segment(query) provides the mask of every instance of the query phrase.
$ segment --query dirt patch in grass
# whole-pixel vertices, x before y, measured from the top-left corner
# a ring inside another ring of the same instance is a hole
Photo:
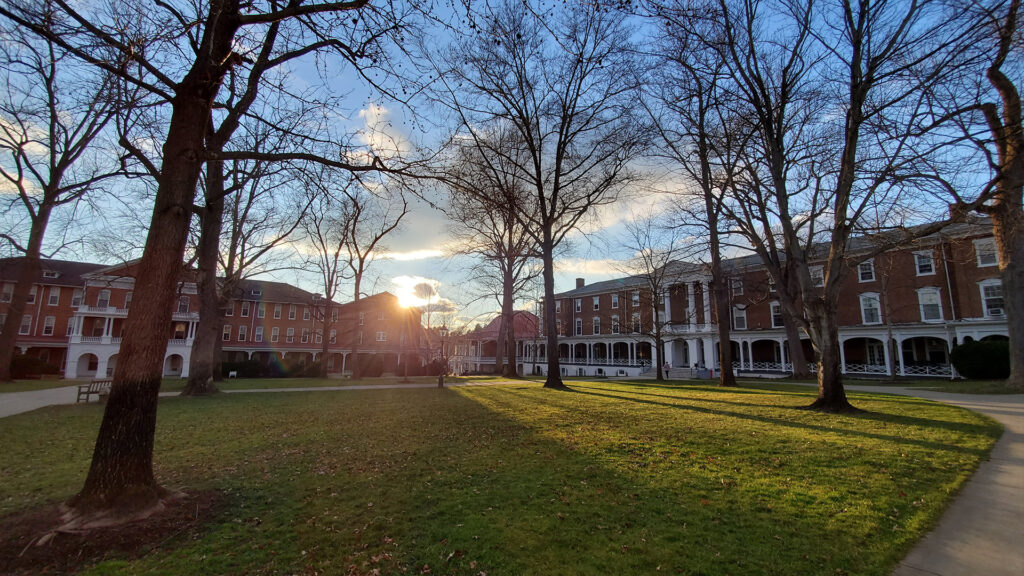
[[[0,573],[17,575],[38,574],[69,574],[106,559],[119,558],[130,559],[142,557],[172,540],[197,534],[206,523],[225,507],[225,497],[217,491],[202,491],[188,494],[168,505],[165,510],[144,520],[117,527],[96,529],[81,533],[57,533],[44,544],[36,545],[40,538],[54,530],[60,523],[60,512],[57,506],[49,506],[0,519]]]

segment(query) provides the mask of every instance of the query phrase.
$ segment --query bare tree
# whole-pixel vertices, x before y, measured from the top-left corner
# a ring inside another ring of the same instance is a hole
[[[61,47],[24,29],[16,27],[5,33],[0,49],[0,65],[5,87],[0,102],[0,186],[12,194],[3,194],[4,227],[0,232],[0,239],[8,245],[8,251],[23,257],[4,323],[0,328],[0,382],[9,381],[16,340],[29,294],[39,274],[44,250],[49,257],[66,246],[68,226],[56,242],[47,243],[46,233],[52,218],[61,210],[74,211],[78,203],[119,173],[118,157],[103,152],[96,143],[115,113],[117,98],[109,75],[90,69],[82,70]],[[41,5],[41,25],[50,30],[57,28],[59,16],[48,1]]]
[[[451,191],[448,210],[452,223],[453,239],[458,248],[457,253],[479,258],[472,272],[485,297],[497,299],[501,309],[501,321],[499,329],[495,371],[507,377],[515,377],[515,304],[529,286],[539,278],[542,270],[533,264],[539,255],[535,239],[516,216],[514,210],[524,210],[537,206],[531,202],[518,173],[517,166],[504,160],[522,149],[511,133],[498,132],[490,137],[489,146],[509,148],[504,155],[487,160],[480,157],[481,149],[475,146],[468,146],[458,151],[448,179]]]
[[[350,66],[371,85],[370,68],[388,73],[388,53],[381,48],[407,32],[401,21],[413,7],[369,6],[367,0],[245,3],[234,0],[215,0],[205,4],[162,2],[152,7],[120,2],[111,9],[104,3],[73,6],[64,0],[52,0],[66,24],[55,30],[46,27],[47,17],[33,2],[0,5],[0,17],[51,41],[69,53],[150,94],[168,110],[166,135],[158,140],[162,154],[158,165],[150,161],[146,168],[157,182],[152,221],[135,283],[136,299],[147,305],[133,307],[128,316],[120,356],[85,486],[70,502],[69,525],[79,525],[127,508],[129,516],[154,510],[166,492],[154,480],[152,462],[157,403],[166,340],[162,335],[171,318],[175,286],[179,278],[199,176],[205,162],[256,157],[244,151],[223,151],[218,142],[228,142],[240,119],[229,112],[211,134],[216,99],[230,71],[245,71],[243,98],[255,98],[267,74],[301,58],[319,56]],[[380,157],[355,156],[344,149],[320,156],[303,147],[290,152],[258,155],[267,161],[314,160],[351,172],[388,170]],[[132,152],[134,143],[122,139],[122,145]],[[115,53],[124,65],[110,59],[108,53]]]
[[[562,12],[544,12],[532,3],[507,1],[479,16],[481,30],[476,37],[456,43],[436,66],[440,69],[441,100],[452,108],[459,124],[458,137],[466,139],[480,150],[480,157],[492,164],[497,157],[514,168],[531,197],[524,211],[517,206],[513,213],[540,247],[545,291],[544,323],[549,353],[546,387],[562,389],[557,342],[554,296],[554,251],[595,207],[613,202],[628,185],[640,177],[628,167],[642,151],[646,138],[632,114],[635,86],[631,68],[630,33],[619,16],[598,5],[568,5]],[[501,126],[509,126],[521,148],[511,153],[489,144],[486,137]],[[491,166],[492,173],[501,174],[501,169]]]

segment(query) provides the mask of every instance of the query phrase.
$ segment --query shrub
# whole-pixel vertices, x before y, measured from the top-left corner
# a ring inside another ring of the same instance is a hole
[[[12,378],[21,379],[31,377],[37,377],[46,374],[59,374],[60,368],[36,357],[25,355],[16,355],[12,357],[11,366],[11,372]]]
[[[1010,375],[1009,358],[1009,341],[975,341],[965,343],[955,347],[951,353],[951,362],[960,374],[970,379],[1005,379]]]

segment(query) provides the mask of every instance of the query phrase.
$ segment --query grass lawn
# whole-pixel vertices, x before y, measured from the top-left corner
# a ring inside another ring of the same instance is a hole
[[[402,383],[403,377],[391,377],[367,378],[358,380],[344,379],[289,378],[231,379],[218,383],[218,387],[223,390],[320,387],[333,387],[363,385],[378,385]],[[0,393],[19,392],[74,386],[88,380],[41,379],[43,380],[19,380],[12,383],[0,383]],[[168,378],[162,382],[161,391],[166,392],[182,391],[187,381],[179,378]],[[453,383],[459,382],[492,381],[498,378],[483,376],[468,376],[458,377],[448,376],[445,381]],[[414,383],[429,383],[436,384],[436,377],[410,377],[409,380]]]
[[[887,575],[914,542],[927,531],[1000,434],[999,424],[969,411],[912,398],[851,394],[854,403],[869,413],[839,417],[794,409],[811,402],[813,389],[769,385],[728,391],[708,386],[575,381],[572,392],[547,391],[532,382],[504,386],[293,393],[161,399],[156,440],[156,472],[165,486],[189,490],[217,489],[225,495],[226,507],[198,532],[179,534],[136,560],[110,559],[85,571],[89,574],[220,574],[233,573],[410,574],[672,574]],[[0,420],[0,515],[67,499],[82,485],[103,408],[96,404],[54,407]]]
[[[1008,388],[1003,380],[964,380],[934,379],[917,379],[913,380],[848,380],[846,384],[855,385],[880,386],[891,386],[913,388],[921,388],[943,392],[973,394],[1017,394],[1024,393],[1024,390]]]

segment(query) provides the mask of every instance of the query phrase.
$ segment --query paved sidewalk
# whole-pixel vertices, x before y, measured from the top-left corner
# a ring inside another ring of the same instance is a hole
[[[0,418],[34,410],[51,405],[75,404],[77,396],[77,384],[71,386],[32,391],[5,393],[0,394]]]

